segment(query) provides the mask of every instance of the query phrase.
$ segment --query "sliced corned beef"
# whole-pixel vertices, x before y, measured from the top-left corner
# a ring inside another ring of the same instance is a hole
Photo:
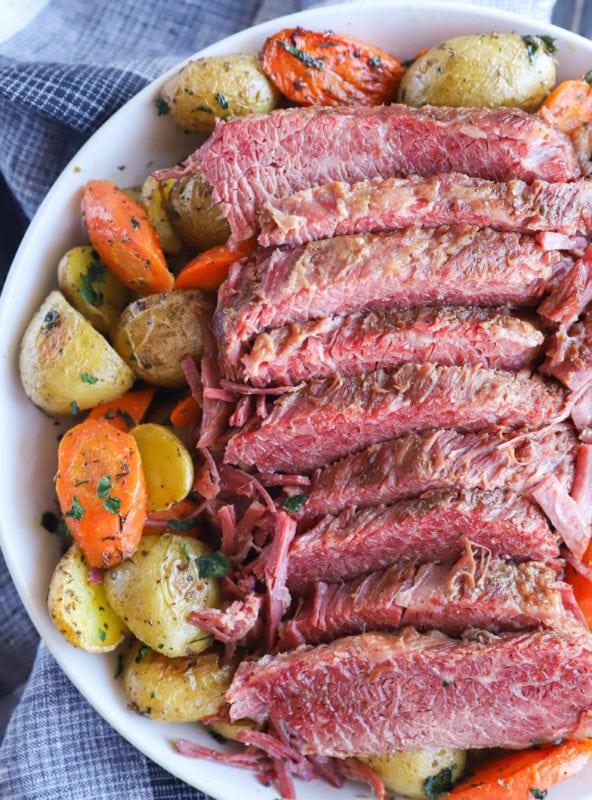
[[[295,538],[290,546],[287,582],[290,589],[299,592],[319,580],[334,582],[381,568],[398,561],[415,559],[419,562],[459,558],[464,550],[463,537],[468,537],[472,543],[488,548],[493,554],[512,558],[519,561],[531,560],[546,561],[559,557],[558,540],[539,508],[525,497],[499,489],[489,490],[447,490],[428,491],[422,497],[401,500],[389,506],[381,505],[355,510],[348,507],[336,517],[328,515],[311,529]]]
[[[224,373],[229,377],[239,360],[242,344],[261,331],[288,323],[367,310],[416,305],[530,306],[537,302],[562,259],[560,252],[543,250],[532,236],[459,225],[436,228],[412,228],[383,234],[364,234],[340,237],[310,243],[292,250],[262,251],[251,263],[234,265],[220,290],[213,323]]]
[[[545,631],[480,635],[458,641],[434,631],[422,635],[409,627],[398,633],[370,633],[342,638],[330,644],[303,648],[241,664],[227,693],[231,719],[249,718],[259,722],[269,719],[284,726],[302,741],[302,751],[338,757],[434,747],[482,748],[493,747],[526,748],[536,741],[553,741],[559,738],[585,738],[592,735],[592,641],[588,633]]]
[[[463,223],[502,230],[535,231],[552,231],[572,236],[576,234],[589,235],[592,231],[592,184],[586,180],[569,183],[550,183],[538,180],[529,185],[522,181],[494,182],[457,173],[424,177],[417,175],[401,178],[376,179],[352,184],[336,181],[302,190],[291,196],[271,198],[266,201],[259,215],[259,243],[264,246],[297,245],[313,240],[354,233],[375,232],[407,227],[411,225],[433,226]]]
[[[483,553],[473,553],[470,549],[458,562],[432,562],[421,565],[399,563],[340,584],[316,583],[313,591],[293,617],[284,623],[281,635],[282,649],[292,649],[303,643],[331,642],[340,636],[375,630],[394,630],[409,624],[419,630],[435,628],[453,636],[473,627],[497,633],[539,627],[565,629],[582,625],[581,619],[574,617],[571,610],[576,604],[571,587],[558,580],[554,570],[535,561],[517,564]],[[564,605],[564,598],[571,593],[572,599]]]
[[[527,372],[515,373],[476,366],[445,367],[426,364],[406,364],[392,372],[380,370],[360,376],[312,381],[297,391],[286,393],[277,398],[265,419],[253,418],[229,439],[223,459],[228,463],[254,465],[261,471],[308,471],[372,444],[418,430],[455,427],[467,431],[485,428],[535,428],[566,415],[566,391],[559,384],[547,382]]]
[[[393,368],[408,362],[429,362],[441,365],[481,364],[486,367],[516,370],[532,367],[542,350],[545,335],[531,322],[499,309],[451,307],[435,308],[419,308],[367,312],[344,317],[329,317],[316,321],[293,323],[258,335],[249,349],[241,358],[235,377],[257,386],[276,385],[294,385],[313,378],[324,378],[339,374],[343,376],[356,375],[382,368]]]
[[[537,310],[539,314],[565,328],[575,322],[592,298],[592,244],[586,250],[582,258],[577,260]],[[587,182],[592,188],[592,182]]]
[[[350,505],[366,506],[389,502],[417,495],[428,490],[448,487],[490,489],[501,488],[527,496],[547,474],[552,473],[570,490],[573,482],[575,460],[579,443],[573,427],[565,422],[536,432],[526,433],[460,433],[454,430],[439,430],[409,435],[371,446],[354,455],[350,455],[316,472],[313,477],[307,499],[299,515],[300,521],[308,521],[329,513],[333,514]]]
[[[534,180],[567,181],[577,179],[581,174],[573,146],[568,137],[538,117],[513,108],[482,109],[430,107],[416,108],[394,104],[380,107],[299,108],[283,109],[266,114],[241,117],[226,123],[218,123],[215,132],[190,160],[203,174],[213,187],[212,197],[229,221],[233,237],[238,240],[246,239],[256,234],[256,214],[268,197],[282,197],[303,189],[335,180],[353,182],[380,177],[405,176],[410,174],[431,175],[453,171],[499,181],[517,178],[530,182]]]
[[[553,474],[549,474],[532,490],[532,496],[543,510],[575,557],[581,560],[587,550],[592,534],[592,528],[588,520],[588,516],[582,512],[578,504],[571,496],[564,485]]]
[[[592,310],[588,310],[580,322],[574,323],[569,329],[567,333],[560,331],[551,337],[549,344],[548,357],[540,368],[542,373],[554,376],[574,391],[582,390],[585,386],[592,384]]]

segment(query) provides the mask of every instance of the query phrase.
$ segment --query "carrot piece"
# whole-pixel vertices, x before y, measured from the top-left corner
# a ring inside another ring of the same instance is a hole
[[[539,109],[539,114],[558,129],[568,134],[572,134],[584,124],[592,122],[592,87],[584,79],[572,79],[559,84],[547,97]]]
[[[256,248],[256,239],[251,239],[231,245],[225,244],[211,248],[201,253],[189,262],[180,272],[175,281],[175,288],[197,288],[209,291],[217,290],[227,276],[230,266],[239,259],[252,255]]]
[[[558,783],[580,772],[592,759],[592,740],[566,742],[559,745],[499,754],[476,766],[475,771],[455,787],[447,796],[456,800],[476,800],[480,798],[487,800],[534,800],[545,797],[548,789]]]
[[[199,537],[202,533],[200,523],[192,518],[198,508],[198,504],[190,498],[185,498],[177,502],[167,509],[150,512],[149,517],[151,524],[146,526],[144,530],[144,534],[151,534],[174,530],[184,533],[182,535]]]
[[[181,427],[190,425],[195,421],[200,410],[200,406],[196,400],[192,395],[188,395],[179,401],[170,413],[169,418],[172,424],[176,427]]]
[[[174,283],[174,277],[169,270],[157,235],[145,211],[112,182],[104,180],[95,180],[87,182],[83,196],[84,212],[87,230],[91,243],[107,266],[128,288],[143,295],[170,290]]]
[[[304,105],[378,105],[392,100],[404,71],[401,61],[386,52],[349,36],[329,32],[321,33],[298,28],[282,29],[266,41],[261,52],[263,69],[284,95],[294,102]]]
[[[144,389],[128,392],[116,400],[102,403],[91,409],[85,419],[100,419],[105,420],[120,430],[126,432],[141,422],[155,394],[155,387],[148,387]]]
[[[86,420],[67,431],[61,440],[58,451],[58,472],[56,478],[56,489],[60,506],[68,528],[90,565],[94,567],[112,567],[134,553],[141,537],[146,517],[146,490],[139,449],[133,437],[103,420]]]

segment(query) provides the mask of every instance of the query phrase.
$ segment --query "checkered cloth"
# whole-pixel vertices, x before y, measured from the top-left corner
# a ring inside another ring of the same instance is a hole
[[[313,0],[107,0],[0,0],[0,273],[3,277],[27,224],[53,181],[80,146],[114,111],[153,78],[200,48],[252,24],[316,4]],[[0,738],[0,799],[9,800],[206,800],[204,795],[173,778],[127,743],[100,718],[70,683],[36,635],[19,600],[0,555]],[[541,20],[549,21],[554,0],[480,0],[480,4],[515,10]]]

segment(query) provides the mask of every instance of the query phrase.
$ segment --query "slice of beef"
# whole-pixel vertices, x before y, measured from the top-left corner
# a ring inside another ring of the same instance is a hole
[[[531,368],[542,353],[544,335],[534,323],[499,309],[451,307],[419,308],[367,312],[344,317],[329,317],[316,321],[293,323],[258,335],[249,350],[242,357],[236,373],[237,378],[259,387],[270,385],[293,385],[315,378],[327,378],[337,374],[344,376],[361,374],[381,368],[391,369],[407,362],[429,362],[441,365],[481,364],[485,367],[514,370]]]
[[[545,631],[479,635],[458,641],[436,631],[420,634],[411,627],[397,633],[370,633],[342,638],[330,644],[303,648],[240,665],[225,698],[230,704],[231,721],[245,717],[261,722],[268,719],[300,738],[302,752],[339,757],[436,747],[481,748],[497,747],[526,748],[533,741],[553,741],[559,738],[582,739],[592,735],[592,640],[588,633]]]
[[[256,333],[292,322],[349,314],[357,311],[416,305],[435,305],[524,306],[535,305],[562,259],[560,252],[543,250],[532,236],[515,233],[504,233],[462,225],[436,228],[411,228],[384,234],[360,234],[313,242],[293,250],[262,251],[252,262],[232,266],[228,279],[221,287],[213,323],[225,374],[230,375],[228,367],[238,363],[242,344]]]
[[[561,630],[582,625],[582,616],[575,617],[571,610],[577,607],[571,586],[557,579],[554,569],[533,561],[517,564],[483,553],[473,552],[470,548],[458,562],[433,562],[420,565],[399,563],[382,570],[340,584],[316,583],[313,591],[290,620],[285,622],[281,634],[282,649],[292,649],[304,643],[315,644],[332,641],[340,636],[376,630],[394,630],[409,624],[419,630],[438,629],[452,636],[459,635],[468,628],[473,627],[494,632],[530,629],[540,626]]]
[[[298,390],[278,396],[265,420],[255,416],[229,439],[223,459],[228,463],[254,465],[261,471],[308,471],[374,443],[394,438],[411,431],[455,427],[467,431],[487,428],[536,428],[566,415],[566,391],[560,384],[547,382],[527,372],[515,373],[476,366],[445,367],[426,364],[406,364],[392,372],[380,370],[360,376],[310,381]]]
[[[296,194],[266,201],[259,215],[260,232],[259,243],[264,246],[299,245],[312,240],[347,234],[384,231],[416,225],[433,226],[463,223],[502,230],[533,231],[553,231],[568,235],[592,233],[592,185],[587,180],[568,183],[553,183],[538,181],[528,184],[522,181],[495,182],[456,173],[425,177],[417,175],[401,178],[376,179],[350,184],[339,181],[304,189]]]
[[[580,170],[572,143],[569,138],[538,117],[515,109],[472,109],[424,107],[419,109],[395,104],[381,107],[293,108],[239,118],[225,124],[218,124],[214,133],[191,159],[213,187],[212,197],[229,221],[233,237],[240,241],[256,234],[256,213],[268,198],[286,196],[303,189],[336,180],[353,182],[380,177],[405,176],[410,174],[431,175],[455,171],[498,181],[517,178],[530,182],[538,178],[549,181],[568,181],[580,177]]]
[[[543,513],[527,498],[499,489],[486,491],[445,489],[427,492],[423,496],[399,501],[391,505],[378,505],[356,510],[349,507],[337,516],[328,515],[312,528],[293,539],[289,554],[287,586],[293,591],[301,592],[317,581],[334,582],[382,568],[394,562],[415,559],[418,563],[459,558],[464,550],[463,537],[467,537],[476,545],[487,548],[495,555],[510,557],[518,561],[534,560],[547,561],[559,557],[558,538],[551,530]]]
[[[563,329],[574,323],[592,299],[592,246],[589,246],[582,257],[576,261],[541,304],[537,310],[539,314],[556,323]],[[589,185],[592,187],[592,182],[588,181]]]
[[[542,373],[554,376],[575,392],[582,390],[588,385],[592,384],[592,308],[585,313],[581,321],[573,324],[566,333],[561,331],[552,336],[549,342],[548,357],[540,368]]]
[[[528,495],[545,476],[552,473],[570,490],[573,482],[576,457],[579,445],[575,431],[567,422],[534,432],[502,433],[485,432],[464,434],[454,430],[438,430],[409,435],[371,446],[317,471],[313,476],[307,500],[299,514],[300,523],[315,519],[326,514],[333,514],[351,505],[363,507],[397,500],[418,495],[425,491],[447,487],[488,489],[503,488],[521,495]]]

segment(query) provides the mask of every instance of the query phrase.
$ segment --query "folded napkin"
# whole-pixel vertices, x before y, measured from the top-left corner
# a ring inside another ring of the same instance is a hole
[[[200,48],[252,24],[315,5],[313,0],[186,0],[93,0],[5,0],[0,3],[0,243],[0,274],[3,278],[27,224],[54,180],[79,147],[114,111],[153,78]],[[133,748],[102,720],[70,683],[39,639],[23,608],[0,555],[0,738],[6,730],[0,749],[0,797],[4,800],[183,800],[207,800],[204,794],[178,781]],[[478,4],[517,11],[543,21],[550,20],[554,0],[478,0]]]

